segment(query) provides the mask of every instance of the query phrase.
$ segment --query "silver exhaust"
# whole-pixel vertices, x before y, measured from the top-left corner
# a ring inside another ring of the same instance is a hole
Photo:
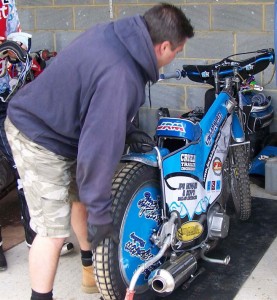
[[[197,261],[196,257],[189,253],[185,253],[180,256],[174,260],[170,260],[165,263],[159,268],[153,271],[150,275],[148,282],[149,286],[158,294],[163,294],[163,296],[168,295],[171,293],[183,283],[187,280],[196,272],[197,268]]]

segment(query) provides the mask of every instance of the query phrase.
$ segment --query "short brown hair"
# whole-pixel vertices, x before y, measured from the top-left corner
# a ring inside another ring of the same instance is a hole
[[[161,3],[154,6],[150,9],[146,11],[143,17],[145,21],[151,38],[154,45],[161,43],[165,41],[169,41],[174,49],[180,45],[186,38],[190,38],[194,36],[194,30],[189,20],[181,9],[171,4],[167,3]]]

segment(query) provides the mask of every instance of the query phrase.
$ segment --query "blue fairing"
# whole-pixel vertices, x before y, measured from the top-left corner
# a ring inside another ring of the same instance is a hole
[[[161,197],[159,184],[155,184],[153,183],[147,183],[140,188],[131,200],[129,207],[126,211],[123,222],[123,231],[121,231],[120,258],[122,267],[121,271],[127,284],[129,284],[134,273],[139,266],[157,254],[159,250],[159,248],[153,244],[150,240],[154,230],[157,230],[161,224],[161,215],[160,204],[159,202]],[[140,276],[137,282],[136,288],[137,292],[142,292],[143,290],[148,288],[147,281],[150,273],[162,263],[158,262],[144,271]]]
[[[184,149],[180,149],[178,152],[173,155],[171,155],[164,160],[164,177],[172,173],[181,172],[188,173],[199,179],[202,183],[205,179],[204,173],[206,164],[212,148],[216,146],[215,140],[217,139],[220,133],[220,128],[225,118],[228,114],[225,104],[230,98],[229,94],[225,93],[221,93],[217,98],[217,103],[220,103],[216,107],[213,105],[206,114],[199,124],[202,132],[202,134],[197,144],[191,144]],[[182,153],[185,153],[194,155],[196,160],[194,165],[197,165],[197,169],[191,170],[182,170],[181,165],[181,161],[180,157]]]
[[[168,155],[163,158],[163,175],[165,183],[165,198],[170,211],[177,210],[182,218],[189,220],[194,220],[196,216],[207,212],[208,206],[220,195],[222,187],[222,174],[223,162],[225,161],[229,144],[232,117],[225,106],[230,99],[229,93],[221,92],[211,107],[199,124],[201,135],[197,142],[189,141],[186,146]]]

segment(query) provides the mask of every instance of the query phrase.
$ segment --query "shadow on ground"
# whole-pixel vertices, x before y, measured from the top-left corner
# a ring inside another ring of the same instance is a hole
[[[227,255],[231,255],[231,262],[226,266],[204,262],[198,264],[206,269],[206,271],[195,280],[187,290],[182,290],[182,286],[168,297],[156,299],[193,300],[205,299],[214,300],[232,300],[235,296],[243,284],[250,275],[261,259],[277,235],[277,201],[260,198],[253,198],[253,207],[251,217],[246,221],[240,221],[235,218],[234,213],[231,217],[230,230],[229,235],[226,239],[222,240],[220,244],[209,256],[215,258],[223,258]]]
[[[5,251],[11,248],[24,241],[24,230],[21,221],[20,204],[18,199],[16,190],[14,189],[5,197],[0,200],[0,223],[2,227],[3,249]]]

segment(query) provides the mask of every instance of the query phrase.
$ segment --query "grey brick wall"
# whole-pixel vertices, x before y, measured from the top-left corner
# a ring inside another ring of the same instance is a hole
[[[206,64],[215,62],[230,54],[272,47],[274,46],[274,1],[262,0],[176,0],[171,2],[180,6],[191,20],[196,32],[195,37],[187,42],[183,52],[168,66],[161,71],[172,71],[177,68],[181,68],[183,64],[201,63]],[[80,0],[76,1],[70,0],[39,0],[35,1],[25,0],[16,0],[23,30],[33,34],[33,51],[44,47],[59,51],[65,47],[78,35],[87,28],[95,23],[113,20],[138,13],[142,14],[147,9],[159,1],[153,0]],[[191,82],[187,79],[179,81],[171,80],[150,87],[152,108],[150,108],[148,98],[140,113],[141,127],[153,135],[155,129],[156,115],[156,109],[162,106],[170,109],[172,116],[177,116],[197,106],[203,106],[205,92],[209,86]],[[274,106],[276,114],[276,118],[271,130],[277,131],[277,86],[274,75],[273,81],[265,86],[265,93],[272,96]],[[272,76],[274,68],[270,66],[256,78],[262,84],[266,84]]]

